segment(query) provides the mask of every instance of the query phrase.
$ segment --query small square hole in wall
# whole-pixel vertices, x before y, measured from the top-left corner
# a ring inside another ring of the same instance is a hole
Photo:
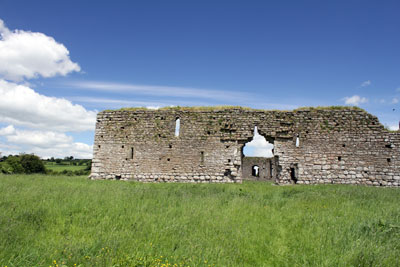
[[[125,158],[126,162],[128,159],[129,158]]]
[[[207,131],[207,134],[210,135],[212,133],[209,131]]]
[[[341,161],[342,157],[340,156],[338,156],[338,161]]]
[[[102,145],[98,145],[98,148],[102,147],[100,146]]]
[[[169,144],[169,148],[172,148],[172,144]]]
[[[122,127],[119,128],[124,129],[123,125]]]
[[[124,145],[120,146],[123,148],[124,148]]]
[[[232,162],[231,161],[231,159],[228,159],[228,163]]]
[[[101,138],[103,138],[103,135],[101,135]]]
[[[391,161],[391,159],[389,158],[387,158],[387,162],[390,163]]]
[[[227,145],[226,148],[229,148],[231,146]]]
[[[342,147],[346,147],[345,143],[344,145],[343,143]]]
[[[167,161],[170,161],[170,158],[167,158]]]

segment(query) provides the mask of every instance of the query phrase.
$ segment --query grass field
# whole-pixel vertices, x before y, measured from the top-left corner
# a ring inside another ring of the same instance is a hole
[[[83,177],[8,175],[0,175],[0,266],[91,266],[175,266],[238,266],[400,266],[400,189],[331,185],[305,186],[276,186],[266,183],[249,182],[242,184],[147,184],[118,181],[91,181]]]
[[[62,164],[58,164],[55,162],[48,162],[44,161],[45,167],[45,168],[53,171],[60,172],[64,170],[75,171],[79,170],[83,170],[88,166],[86,165],[74,165],[67,163]]]
[[[77,165],[65,165],[49,164],[45,164],[46,169],[48,169],[54,171],[60,172],[64,170],[68,170],[72,171],[79,170],[83,170],[88,166],[84,165],[79,166]]]

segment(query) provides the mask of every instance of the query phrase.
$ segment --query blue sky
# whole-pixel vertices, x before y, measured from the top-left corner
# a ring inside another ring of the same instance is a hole
[[[269,109],[291,109],[303,106],[357,105],[377,116],[383,124],[395,129],[400,118],[400,29],[400,1],[95,1],[40,1],[0,0],[0,19],[4,22],[3,35],[0,44],[0,81],[3,103],[0,99],[0,152],[6,153],[33,152],[42,156],[66,156],[89,157],[93,141],[93,125],[95,113],[104,109],[137,106],[155,107],[173,105],[237,105]],[[17,96],[17,86],[25,86],[19,94],[33,94],[22,103],[12,98]],[[10,49],[21,56],[10,58]],[[43,114],[47,111],[57,115],[50,118]],[[31,33],[42,33],[42,38]],[[18,39],[25,44],[19,46]],[[66,50],[59,49],[62,44]],[[50,67],[58,71],[50,71]]]

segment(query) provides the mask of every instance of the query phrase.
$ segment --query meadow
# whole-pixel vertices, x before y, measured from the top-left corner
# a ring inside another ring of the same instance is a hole
[[[400,189],[342,185],[290,186],[278,186],[261,182],[247,182],[240,184],[151,184],[119,181],[91,181],[82,176],[76,177],[40,175],[0,175],[0,266],[205,266],[400,266]]]
[[[60,172],[64,170],[71,171],[83,170],[88,166],[86,165],[81,165],[63,164],[58,164],[54,162],[45,162],[44,164],[46,169],[51,170],[56,172]]]

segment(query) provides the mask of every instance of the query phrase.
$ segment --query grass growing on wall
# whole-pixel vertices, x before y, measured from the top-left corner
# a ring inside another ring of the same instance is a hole
[[[90,181],[83,177],[74,177],[27,175],[0,175],[0,266],[111,266],[160,266],[168,263],[177,266],[293,266],[297,265],[342,266],[346,265],[363,266],[400,266],[400,189],[331,185],[305,186],[275,186],[265,183],[247,182],[243,184],[147,184],[118,181]]]

